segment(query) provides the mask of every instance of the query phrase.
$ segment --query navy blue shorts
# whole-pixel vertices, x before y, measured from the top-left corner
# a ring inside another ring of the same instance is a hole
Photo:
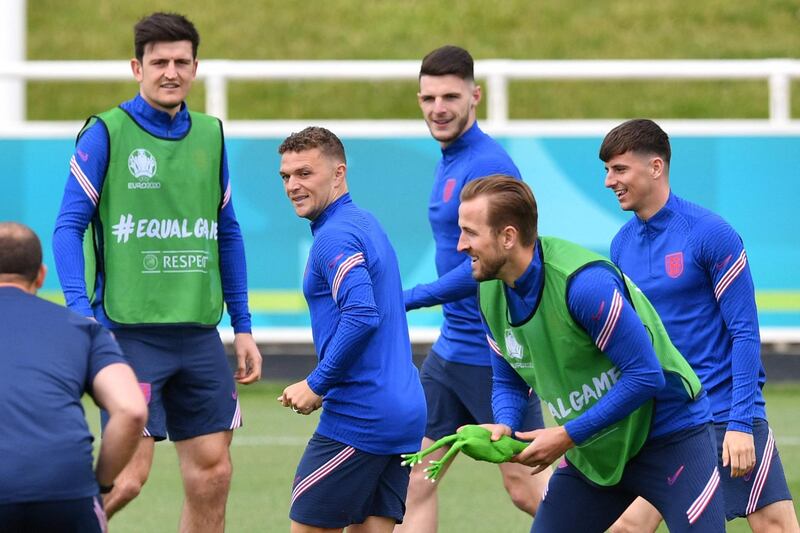
[[[773,433],[766,420],[756,418],[753,422],[753,433],[756,455],[756,464],[753,470],[743,477],[735,478],[730,477],[730,466],[722,468],[722,451],[723,441],[727,428],[727,423],[715,424],[720,472],[722,476],[722,486],[724,491],[726,508],[726,519],[732,520],[738,517],[744,517],[763,507],[779,501],[792,499],[787,484]]]
[[[630,460],[619,483],[609,487],[602,487],[590,481],[567,461],[562,461],[552,476],[538,510],[531,532],[563,533],[605,531],[618,518],[637,496],[642,496],[657,508],[664,518],[670,532],[725,533],[724,500],[720,484],[721,478],[717,463],[715,435],[711,423],[652,439],[646,443],[640,452]]]
[[[234,429],[243,425],[236,387],[223,345],[216,328],[179,327],[175,328],[119,328],[113,331],[117,341],[136,374],[141,388],[148,402],[149,418],[143,434],[162,441],[168,435],[174,442],[202,435]]]
[[[494,423],[492,408],[492,367],[477,366],[447,361],[431,350],[423,363],[420,376],[426,399],[428,416],[425,436],[433,440],[455,433],[458,428],[467,424]],[[531,393],[527,412],[519,431],[528,431],[544,427],[540,402],[535,393]]]
[[[0,504],[0,532],[17,533],[107,533],[107,521],[100,496],[76,499],[53,501]]]
[[[362,523],[370,516],[392,517],[397,523],[401,523],[405,512],[405,501],[409,479],[410,468],[401,466],[401,455],[376,455],[367,453],[315,433],[310,440],[297,468],[292,490],[290,514],[291,520],[302,524],[325,528],[339,528]]]

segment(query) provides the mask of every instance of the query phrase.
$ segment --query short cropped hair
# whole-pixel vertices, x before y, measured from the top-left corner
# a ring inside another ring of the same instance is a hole
[[[435,76],[454,75],[464,80],[470,81],[474,81],[474,62],[472,57],[467,50],[457,46],[451,45],[445,45],[430,52],[423,58],[420,70],[419,77],[424,75]]]
[[[468,182],[462,190],[460,198],[462,202],[484,196],[488,199],[488,225],[497,233],[507,226],[515,227],[518,232],[520,243],[524,246],[532,246],[538,237],[538,211],[536,201],[529,186],[522,181],[506,175],[497,174],[485,177]]]
[[[192,56],[196,58],[200,40],[198,32],[192,22],[182,15],[173,13],[156,12],[140,20],[134,27],[134,36],[135,56],[141,63],[146,46],[151,43],[162,42],[190,41],[192,45]]]
[[[647,119],[632,119],[621,124],[611,130],[605,137],[599,151],[599,157],[602,161],[607,162],[614,157],[630,152],[642,154],[655,154],[662,158],[667,166],[670,164],[671,152],[669,137],[654,121]]]
[[[282,155],[286,152],[301,152],[317,148],[325,155],[339,162],[346,163],[346,159],[344,147],[340,139],[333,133],[325,128],[312,126],[304,129],[302,131],[293,133],[282,142],[278,149],[278,153]]]
[[[14,222],[0,222],[0,280],[8,277],[21,278],[28,282],[34,281],[38,274],[42,261],[42,249],[40,241],[36,234],[28,227],[22,224]]]

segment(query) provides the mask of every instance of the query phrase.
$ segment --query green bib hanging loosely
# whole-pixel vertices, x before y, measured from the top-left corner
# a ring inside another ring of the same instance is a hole
[[[97,116],[107,127],[110,143],[109,163],[98,207],[100,230],[95,232],[96,247],[102,253],[95,262],[104,275],[103,306],[108,318],[117,323],[129,325],[160,324],[191,324],[213,326],[220,321],[223,305],[217,236],[218,216],[221,205],[222,130],[218,119],[191,111],[191,129],[183,139],[162,139],[146,133],[123,109],[115,108]]]
[[[480,283],[480,306],[489,328],[505,359],[539,396],[559,425],[579,417],[600,400],[618,380],[622,374],[599,349],[583,328],[573,320],[567,306],[567,289],[572,276],[588,265],[600,262],[619,274],[617,268],[605,258],[570,242],[555,238],[541,237],[537,244],[544,270],[544,284],[537,310],[525,323],[514,325],[510,324],[503,281],[496,280]],[[623,419],[609,426],[566,453],[571,463],[588,478],[599,485],[608,486],[619,482],[628,460],[640,450],[649,433],[653,404],[650,400]],[[626,276],[622,275],[634,307],[650,335],[656,353],[664,371],[681,375],[688,398],[697,398],[701,389],[697,376],[671,342],[655,310],[641,292]]]

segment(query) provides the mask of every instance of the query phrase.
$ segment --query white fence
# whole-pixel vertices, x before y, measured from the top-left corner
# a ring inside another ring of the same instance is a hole
[[[791,123],[791,80],[800,78],[800,60],[788,59],[724,60],[524,60],[493,59],[475,61],[476,78],[485,80],[488,100],[486,125],[490,129],[501,128],[509,123],[509,80],[765,80],[769,86],[769,125],[779,126]],[[219,60],[201,60],[198,76],[206,85],[206,111],[225,120],[228,109],[227,87],[230,80],[358,80],[371,81],[394,80],[415,80],[418,75],[420,62],[416,60],[375,60],[286,61]],[[109,61],[36,61],[0,63],[0,81],[65,80],[79,81],[131,80],[129,61],[113,60]],[[6,111],[0,118],[0,124],[24,121],[24,101],[17,107],[19,114],[14,116],[12,111]]]

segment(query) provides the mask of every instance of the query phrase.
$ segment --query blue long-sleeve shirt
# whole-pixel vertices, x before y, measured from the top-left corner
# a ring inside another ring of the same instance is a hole
[[[442,158],[437,166],[429,204],[428,215],[436,246],[435,259],[438,279],[430,283],[418,285],[404,292],[406,310],[442,305],[444,318],[440,335],[432,349],[445,360],[477,366],[490,366],[490,356],[486,346],[476,294],[478,285],[472,277],[469,257],[457,251],[457,245],[460,234],[458,223],[458,210],[461,190],[469,181],[494,174],[504,174],[520,179],[520,173],[508,154],[497,142],[480,130],[476,121],[472,127],[454,142],[442,150]]]
[[[620,378],[598,402],[580,416],[566,423],[564,427],[574,442],[580,444],[603,428],[625,417],[650,398],[654,398],[654,411],[649,438],[657,437],[710,421],[708,400],[704,397],[695,401],[688,397],[679,378],[663,372],[647,332],[626,295],[627,291],[621,278],[607,266],[589,265],[577,273],[567,287],[567,306],[572,317],[595,342],[597,346],[614,364],[620,372]],[[493,409],[496,422],[518,428],[527,400],[528,386],[515,370],[500,356],[491,357],[493,369]],[[520,323],[530,318],[537,306],[544,275],[540,253],[541,247],[537,244],[536,251],[528,268],[512,287],[505,287],[511,322]],[[622,304],[617,313],[610,303],[616,298]],[[491,337],[487,326],[484,331]]]
[[[68,307],[84,316],[95,316],[97,320],[110,328],[121,327],[106,318],[103,308],[103,274],[99,272],[95,284],[95,298],[90,302],[84,275],[85,265],[82,246],[85,230],[95,216],[108,165],[109,149],[109,136],[105,125],[97,120],[78,138],[75,151],[70,161],[70,169],[53,237],[53,249],[58,274]],[[224,298],[234,331],[238,332],[251,332],[251,319],[248,307],[246,266],[243,240],[232,202],[226,151],[223,146],[222,181],[223,201],[218,220],[218,239],[221,279]],[[129,114],[138,125],[154,136],[170,139],[180,139],[187,135],[191,127],[190,115],[184,103],[174,118],[167,113],[152,107],[138,94],[134,99],[123,103],[119,106]]]
[[[671,193],[666,205],[647,221],[635,217],[623,226],[611,243],[611,258],[640,288],[656,308],[673,342],[694,369],[708,393],[715,423],[728,423],[728,430],[751,432],[753,418],[766,418],[765,405],[762,389],[766,379],[760,356],[760,339],[753,284],[742,240],[732,227],[718,215]]]
[[[426,405],[417,370],[413,364],[396,255],[383,229],[372,215],[354,205],[348,193],[329,205],[310,225],[314,238],[304,275],[303,290],[309,306],[313,337],[319,361],[317,366],[307,379],[310,388],[323,398],[323,408],[317,433],[372,454],[389,455],[417,450],[423,435],[426,419]]]

